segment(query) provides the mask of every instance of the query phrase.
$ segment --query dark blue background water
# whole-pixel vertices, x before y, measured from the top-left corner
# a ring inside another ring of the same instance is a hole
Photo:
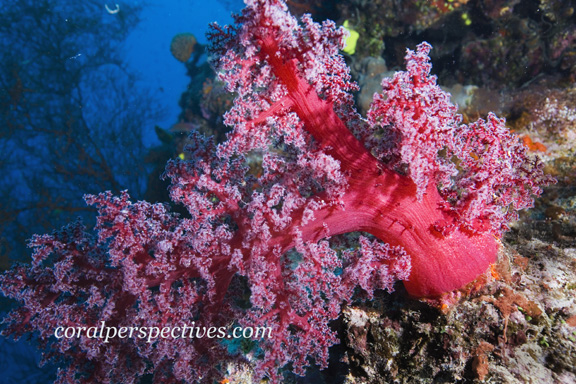
[[[153,128],[157,125],[165,129],[178,122],[178,115],[181,111],[178,105],[179,98],[186,89],[190,80],[187,76],[184,64],[176,60],[170,53],[170,43],[174,35],[185,32],[193,33],[201,44],[207,44],[205,34],[208,24],[215,21],[221,24],[231,23],[231,11],[237,12],[244,6],[240,0],[218,1],[192,0],[158,0],[125,2],[117,0],[108,2],[101,1],[101,15],[94,17],[119,18],[119,14],[108,12],[105,5],[110,9],[121,8],[127,4],[140,5],[144,8],[140,15],[141,21],[123,43],[123,58],[130,73],[138,77],[137,86],[150,91],[159,104],[152,106],[165,111],[162,118],[152,121],[141,127],[145,145],[151,147],[159,143]],[[16,342],[0,337],[0,383],[48,383],[54,380],[57,367],[51,366],[38,368],[39,352],[29,343],[23,340]],[[85,51],[81,49],[69,57],[69,68],[73,68],[75,60],[85,60],[91,47],[84,45]],[[9,186],[23,194],[28,194],[27,187],[16,184]],[[2,1],[0,5],[0,15],[4,15],[9,6]],[[19,251],[16,258],[26,260],[30,253]],[[16,58],[24,68],[30,60],[22,58]],[[7,95],[13,89],[5,86],[0,90]],[[97,112],[105,119],[108,111],[102,109]],[[54,3],[65,4],[67,0],[49,0]],[[24,95],[34,93],[34,89],[25,89]],[[7,41],[5,45],[19,44],[19,41]],[[8,304],[3,302],[0,312],[4,312]],[[42,164],[43,160],[39,154],[35,160]],[[3,67],[4,73],[10,73],[10,68]],[[14,172],[14,180],[17,180],[17,168]],[[25,161],[29,156],[24,154],[24,159],[17,159]],[[14,102],[13,109],[19,108]],[[137,87],[133,92],[141,92]],[[102,88],[103,95],[108,91]],[[3,202],[9,205],[10,201]],[[2,237],[8,236],[5,232]],[[9,256],[14,259],[14,255]]]
[[[151,0],[146,5],[142,14],[142,22],[126,41],[126,58],[136,71],[141,74],[143,83],[147,86],[152,87],[155,93],[162,96],[163,104],[168,113],[165,120],[160,122],[161,127],[167,128],[177,122],[177,116],[181,112],[178,106],[179,97],[185,90],[189,80],[185,75],[186,71],[184,65],[170,55],[169,48],[171,40],[176,34],[187,32],[194,34],[200,44],[207,44],[205,34],[208,24],[215,21],[222,25],[231,23],[231,11],[238,12],[242,9],[243,3],[239,0],[223,2],[215,1],[187,0]]]

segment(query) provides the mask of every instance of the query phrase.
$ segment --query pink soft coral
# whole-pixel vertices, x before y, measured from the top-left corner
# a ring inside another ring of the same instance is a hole
[[[279,369],[291,362],[295,372],[302,375],[311,358],[322,367],[327,366],[328,348],[338,340],[327,322],[338,317],[342,303],[349,302],[358,286],[371,298],[377,289],[392,290],[394,282],[400,278],[413,296],[434,296],[462,287],[484,272],[497,256],[497,239],[517,209],[531,206],[531,195],[541,193],[538,184],[544,182],[540,163],[527,159],[525,150],[494,115],[466,127],[431,75],[427,43],[407,55],[408,70],[383,81],[384,94],[376,96],[367,121],[357,114],[350,91],[357,89],[339,52],[345,33],[330,21],[317,25],[306,15],[299,24],[280,1],[251,0],[234,27],[212,27],[214,64],[230,90],[239,94],[225,120],[233,129],[226,142],[217,147],[209,140],[193,134],[190,149],[192,161],[170,163],[166,173],[172,178],[171,197],[188,208],[189,218],[177,218],[160,205],[130,202],[126,193],[119,197],[104,194],[87,198],[99,208],[98,239],[94,239],[78,225],[31,241],[36,248],[33,266],[13,269],[1,278],[3,292],[26,303],[7,318],[8,332],[18,335],[36,330],[54,354],[62,354],[70,369],[60,374],[60,382],[130,382],[149,372],[161,381],[205,381],[221,372],[228,347],[218,339],[162,340],[150,344],[136,338],[51,340],[56,325],[93,326],[103,320],[113,326],[176,326],[189,322],[218,327],[233,324],[271,327],[274,337],[259,341],[254,361],[257,376],[278,377]],[[329,243],[337,235],[357,231],[367,232],[374,238],[360,237],[360,249],[335,251]],[[261,174],[252,177],[246,158],[261,153]]]

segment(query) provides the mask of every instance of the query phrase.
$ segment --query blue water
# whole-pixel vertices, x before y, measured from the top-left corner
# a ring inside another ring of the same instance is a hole
[[[151,0],[146,5],[142,14],[142,20],[139,26],[126,41],[126,58],[129,64],[141,75],[142,85],[151,88],[156,95],[161,95],[162,105],[167,111],[166,118],[157,124],[166,129],[178,122],[177,116],[181,111],[178,105],[179,96],[186,90],[189,80],[186,76],[185,66],[174,58],[170,53],[169,48],[171,40],[176,34],[187,32],[194,34],[200,44],[207,44],[205,35],[208,23],[217,22],[221,25],[232,23],[231,12],[239,12],[243,5],[240,0],[219,2],[215,1],[185,0]],[[151,139],[155,139],[154,131],[150,129]]]
[[[121,2],[121,0],[101,2],[101,17],[110,19],[122,17],[113,11],[128,4],[142,5],[141,21],[123,43],[124,60],[129,73],[138,77],[137,87],[133,91],[137,93],[147,90],[159,102],[153,107],[166,111],[160,120],[148,121],[146,125],[141,127],[145,145],[150,147],[159,144],[153,127],[157,125],[165,129],[178,122],[178,116],[182,109],[177,105],[181,95],[186,89],[190,80],[186,75],[186,67],[171,55],[169,48],[174,35],[185,32],[193,33],[201,44],[207,44],[205,33],[210,22],[225,24],[232,22],[231,11],[237,12],[244,6],[240,1],[160,0]],[[40,355],[33,345],[23,340],[15,342],[0,337],[0,384],[19,383],[49,383],[54,381],[56,366],[37,367]],[[18,184],[22,177],[18,167],[43,163],[41,152],[27,154],[14,143],[2,141],[4,154],[8,150],[21,155],[13,156],[14,165],[0,183],[12,183],[11,188],[21,196],[29,193],[30,185]],[[0,85],[0,91],[12,98],[2,100],[9,100],[11,111],[16,111],[24,104],[18,105],[21,100],[11,93],[18,88],[13,87],[15,74],[6,64],[2,69],[7,82]],[[84,44],[83,49],[71,53],[66,64],[66,71],[73,71],[76,66],[84,65],[90,54],[90,46]],[[19,71],[24,71],[35,63],[25,55],[29,50],[24,46],[19,52],[23,52],[22,57],[14,58]],[[48,0],[61,12],[60,17],[66,22],[74,16],[64,15],[70,0]],[[35,89],[25,84],[22,97],[35,96]],[[115,118],[107,115],[109,111],[104,108],[96,111],[103,121]],[[10,10],[9,4],[5,4],[3,0],[0,6],[0,17]],[[0,318],[2,318],[9,304],[3,300],[0,304]],[[18,41],[3,41],[4,45],[25,44]],[[26,259],[28,251],[20,251],[18,258]],[[23,244],[10,244],[9,249],[23,248]],[[3,124],[2,139],[8,137],[7,128]],[[1,233],[2,240],[11,237],[6,233]],[[106,84],[101,94],[107,95]],[[4,244],[0,244],[3,254],[6,248]],[[38,140],[34,145],[40,145],[42,141]],[[90,106],[79,106],[86,109]],[[52,101],[43,100],[48,104]],[[9,206],[11,201],[5,201]],[[7,37],[0,35],[0,39]]]

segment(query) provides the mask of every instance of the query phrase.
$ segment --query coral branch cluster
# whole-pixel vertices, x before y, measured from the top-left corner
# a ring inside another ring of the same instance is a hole
[[[17,267],[1,277],[3,294],[25,302],[6,319],[7,332],[17,336],[36,331],[52,357],[60,357],[69,368],[60,372],[59,382],[132,382],[146,373],[166,382],[195,382],[218,376],[229,359],[245,359],[228,341],[210,338],[184,339],[159,339],[151,344],[137,338],[104,340],[85,338],[55,340],[52,335],[56,326],[95,326],[102,321],[117,327],[178,326],[184,323],[218,327],[236,325],[272,328],[272,338],[255,341],[250,353],[257,377],[268,376],[275,380],[288,363],[301,376],[310,362],[326,368],[329,347],[338,341],[328,322],[339,317],[341,306],[361,290],[371,299],[376,289],[392,290],[396,280],[403,280],[410,295],[435,296],[464,286],[486,270],[496,257],[497,239],[517,209],[528,207],[544,179],[539,162],[527,159],[525,150],[494,115],[467,126],[462,124],[456,110],[430,73],[427,43],[407,55],[407,70],[383,81],[383,93],[376,97],[366,121],[355,110],[352,93],[356,87],[339,52],[346,32],[329,20],[318,26],[306,15],[299,22],[288,14],[284,2],[273,0],[250,0],[233,27],[213,26],[211,33],[213,64],[229,89],[238,95],[224,121],[234,129],[219,147],[196,133],[190,137],[189,160],[169,163],[166,173],[172,180],[171,198],[187,207],[187,218],[168,213],[163,205],[129,201],[127,193],[115,198],[109,193],[87,197],[87,202],[98,207],[97,239],[77,223],[51,235],[34,237],[34,261],[31,267]],[[342,234],[361,232],[358,249],[342,249]],[[261,171],[255,176],[247,159],[255,155],[261,156]]]

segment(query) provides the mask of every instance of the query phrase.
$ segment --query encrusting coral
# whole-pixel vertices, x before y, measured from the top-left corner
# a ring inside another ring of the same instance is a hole
[[[170,46],[170,50],[173,56],[178,60],[185,63],[190,59],[196,47],[197,41],[194,35],[190,33],[181,33],[174,36],[171,42]]]

